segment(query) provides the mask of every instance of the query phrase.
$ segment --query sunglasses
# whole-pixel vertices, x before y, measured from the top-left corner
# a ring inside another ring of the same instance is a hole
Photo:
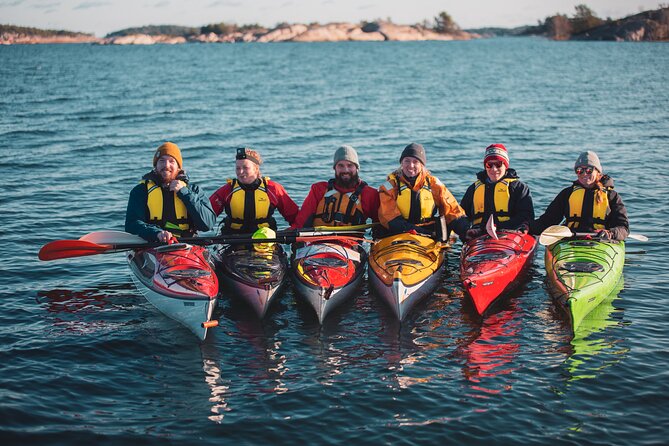
[[[584,173],[589,175],[590,173],[591,175],[594,169],[593,167],[578,167],[576,168],[575,169],[575,173],[578,175],[580,175]]]
[[[489,162],[485,163],[486,168],[501,168],[503,164],[501,161],[495,161],[493,162]]]

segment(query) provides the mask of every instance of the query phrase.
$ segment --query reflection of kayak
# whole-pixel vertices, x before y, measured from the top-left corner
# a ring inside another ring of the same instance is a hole
[[[495,300],[518,285],[531,263],[536,246],[536,239],[528,234],[498,231],[499,241],[485,234],[464,244],[461,254],[460,274],[466,294],[471,298],[479,314],[483,315]]]
[[[613,339],[606,329],[619,326],[619,322],[612,316],[616,309],[613,305],[623,287],[623,278],[621,278],[610,294],[582,320],[571,341],[573,352],[567,361],[572,380],[595,377],[602,369],[622,360],[622,355],[627,349]]]
[[[549,293],[556,299],[558,306],[566,312],[571,323],[572,330],[576,332],[584,317],[589,313],[613,291],[622,274],[625,254],[625,242],[605,242],[587,239],[570,239],[556,243],[546,248],[545,261]]]
[[[380,240],[373,245],[370,251],[369,266],[369,274],[370,282],[377,292],[389,305],[399,320],[403,319],[418,302],[432,292],[439,285],[440,275],[445,257],[443,249],[446,245],[435,241],[427,237],[410,234],[398,234]]]
[[[287,255],[281,245],[275,244],[269,252],[260,252],[250,248],[243,248],[232,246],[223,246],[216,253],[216,266],[221,282],[233,296],[240,297],[252,307],[260,318],[264,317],[275,297],[279,295],[285,283],[286,272],[288,267]]]
[[[130,252],[127,256],[133,279],[138,289],[150,303],[167,316],[183,324],[202,340],[206,337],[207,329],[203,324],[210,321],[217,300],[218,290],[218,280],[209,259],[209,254],[204,247],[182,244],[174,244],[151,249],[142,249]]]
[[[292,270],[296,294],[304,298],[314,309],[321,324],[331,310],[351,297],[362,283],[367,255],[361,244],[335,243],[315,243],[305,245],[295,249],[292,260]]]

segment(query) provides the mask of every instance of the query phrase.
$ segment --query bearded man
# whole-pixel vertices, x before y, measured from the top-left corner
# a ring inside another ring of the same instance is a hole
[[[347,144],[336,149],[333,166],[335,176],[328,181],[318,182],[312,185],[308,194],[303,203],[294,223],[291,227],[296,228],[323,226],[347,226],[363,224],[370,218],[373,222],[378,222],[379,196],[377,191],[358,178],[360,166],[356,150]]]
[[[150,242],[173,242],[176,236],[181,237],[193,236],[198,231],[209,231],[215,226],[216,216],[206,195],[198,186],[190,182],[188,177],[182,167],[183,162],[181,152],[178,146],[171,142],[166,142],[157,149],[153,158],[153,169],[142,177],[140,183],[131,190],[126,213],[125,231],[139,236]]]

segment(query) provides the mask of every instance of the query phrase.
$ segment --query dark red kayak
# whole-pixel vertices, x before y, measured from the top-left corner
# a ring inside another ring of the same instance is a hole
[[[479,314],[483,316],[493,303],[506,293],[516,287],[523,278],[532,260],[537,244],[536,238],[528,234],[523,234],[512,231],[499,231],[497,240],[488,235],[484,235],[468,242],[464,245],[461,253],[460,272],[461,279],[466,293],[472,300]]]

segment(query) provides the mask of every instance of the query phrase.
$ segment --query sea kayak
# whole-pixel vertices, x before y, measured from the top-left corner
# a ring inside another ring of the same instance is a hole
[[[231,245],[221,247],[215,254],[215,264],[222,284],[235,298],[239,297],[249,304],[261,319],[265,316],[272,303],[284,287],[288,265],[287,256],[281,244],[276,244],[267,252],[257,251],[251,248]]]
[[[332,242],[307,244],[294,250],[291,270],[296,294],[302,297],[312,306],[321,324],[328,315],[335,308],[353,296],[363,281],[367,255],[362,245],[356,243]]]
[[[545,253],[545,262],[549,292],[555,299],[559,307],[568,315],[572,330],[576,332],[585,316],[604,300],[615,288],[621,277],[625,258],[625,242],[608,242],[591,239],[567,239],[553,244],[547,247]]]
[[[445,256],[444,250],[448,245],[423,236],[411,234],[398,234],[378,240],[370,249],[369,262],[370,270],[369,275],[370,283],[375,290],[390,307],[398,319],[402,320],[418,302],[434,291],[439,283]]]
[[[471,299],[479,315],[484,315],[489,308],[502,296],[514,288],[522,281],[535,253],[537,244],[536,238],[530,235],[516,232],[499,231],[497,240],[487,234],[469,241],[462,247],[460,263],[460,276],[465,292]]]
[[[202,340],[206,337],[213,311],[216,305],[219,288],[219,283],[207,250],[203,247],[184,244],[173,244],[155,248],[134,250],[128,253],[127,258],[132,273],[132,277],[138,289],[150,303],[165,315],[182,324]]]

